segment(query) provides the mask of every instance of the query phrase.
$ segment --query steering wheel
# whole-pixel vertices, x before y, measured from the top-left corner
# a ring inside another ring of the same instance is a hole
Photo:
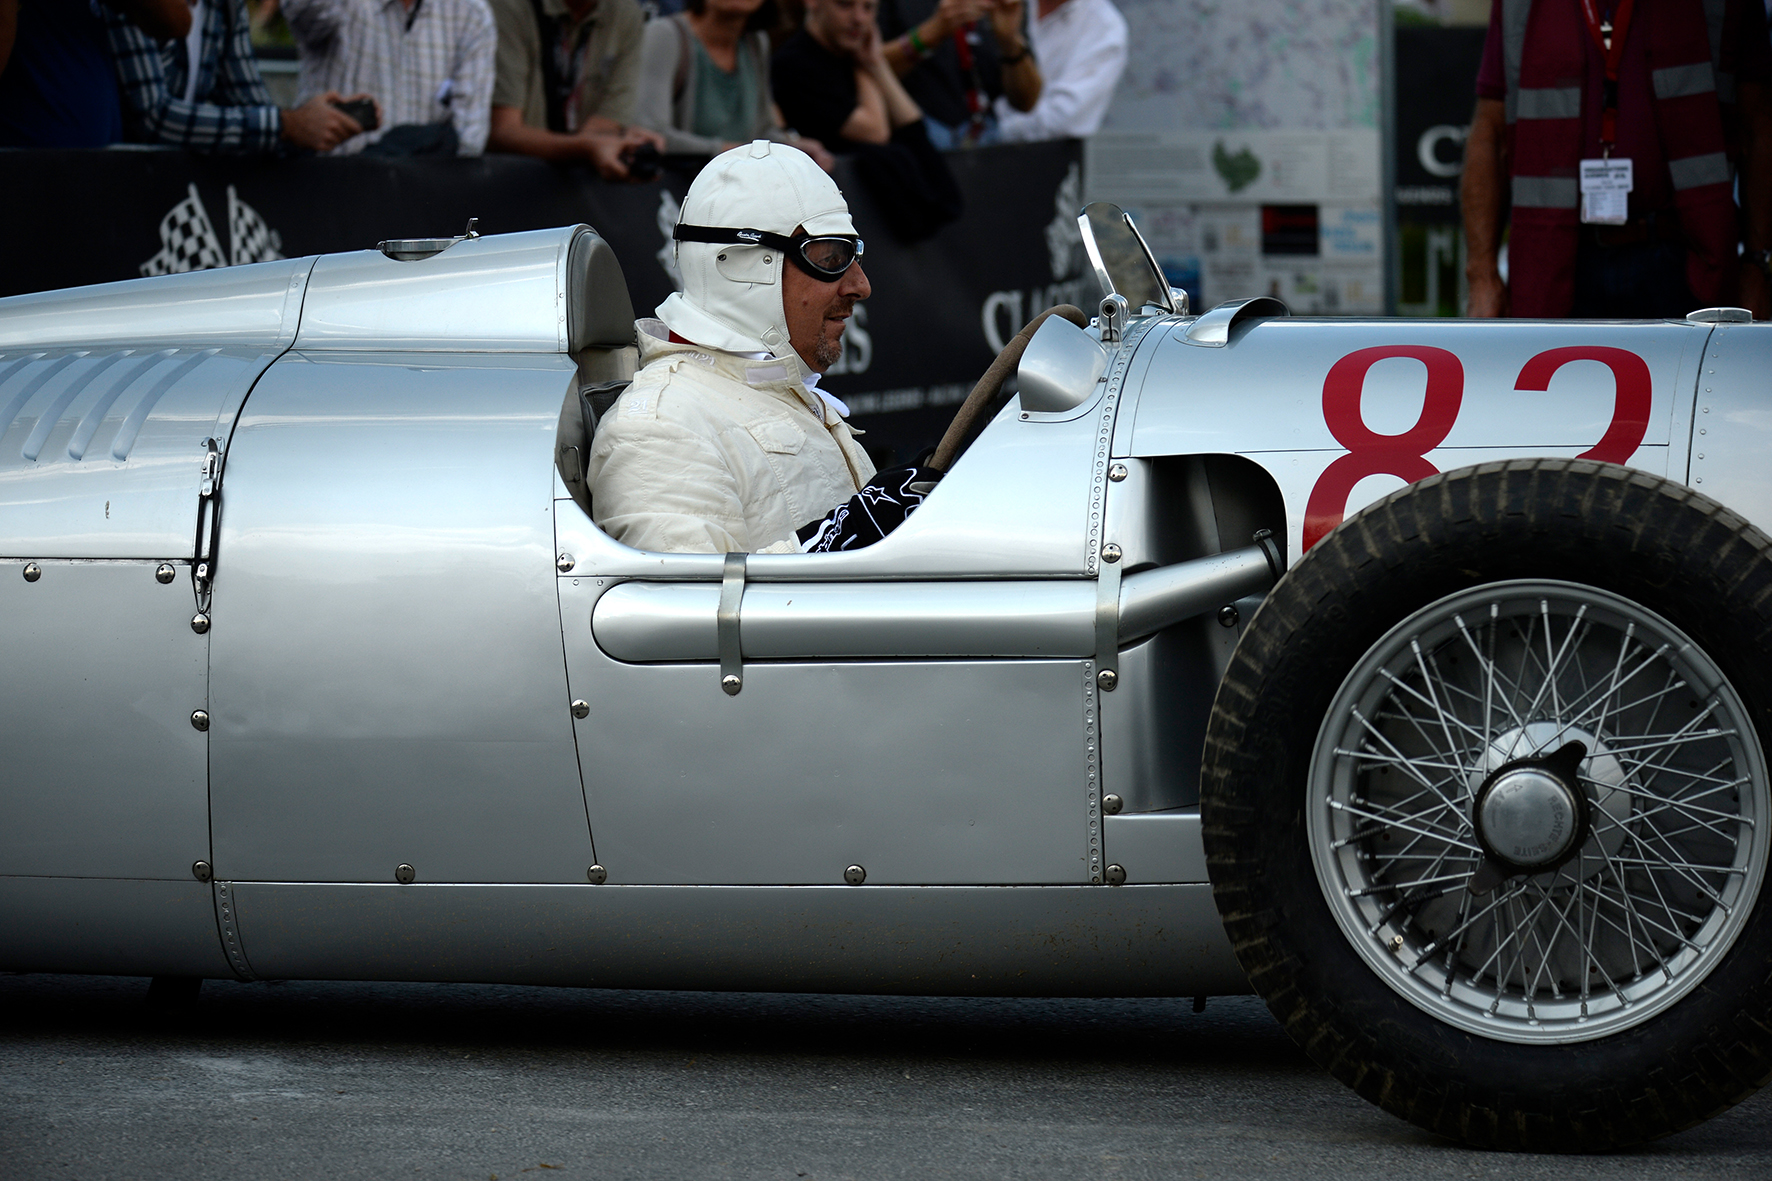
[[[1007,343],[960,406],[927,465],[935,470],[946,472],[982,430],[1009,373],[1016,369],[1034,333],[1050,316],[1058,315],[1081,328],[1088,327],[1088,318],[1075,305],[1065,304],[1053,307],[1037,315]]]

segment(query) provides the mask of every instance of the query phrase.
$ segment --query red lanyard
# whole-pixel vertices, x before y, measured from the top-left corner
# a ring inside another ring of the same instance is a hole
[[[975,26],[974,22],[963,25],[954,32],[953,37],[957,55],[959,69],[963,76],[970,80],[965,93],[969,112],[975,120],[982,115],[986,104],[980,92],[980,81],[974,67],[974,57],[967,36]]]
[[[1624,45],[1633,14],[1634,0],[1619,0],[1612,21],[1602,20],[1594,0],[1581,0],[1583,12],[1590,34],[1603,56],[1605,73],[1604,102],[1600,135],[1603,152],[1607,157],[1616,138],[1619,69],[1623,54]]]

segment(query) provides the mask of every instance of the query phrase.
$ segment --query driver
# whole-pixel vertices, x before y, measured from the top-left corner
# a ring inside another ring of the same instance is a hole
[[[719,155],[699,173],[685,197],[673,240],[684,287],[636,325],[642,368],[597,427],[587,467],[595,522],[611,537],[634,548],[668,552],[785,552],[850,549],[876,541],[914,510],[940,475],[924,469],[902,468],[878,475],[845,419],[847,407],[817,386],[820,376],[839,356],[842,333],[856,303],[872,292],[860,262],[863,250],[840,190],[808,155],[790,146],[758,140]]]

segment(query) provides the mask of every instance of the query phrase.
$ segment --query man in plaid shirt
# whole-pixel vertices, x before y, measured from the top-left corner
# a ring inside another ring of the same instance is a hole
[[[328,150],[363,130],[357,122],[332,105],[342,97],[334,92],[318,95],[298,107],[282,111],[274,105],[260,75],[251,49],[249,20],[242,0],[199,0],[193,6],[194,27],[189,39],[158,42],[115,11],[105,10],[108,39],[126,106],[126,124],[133,140],[182,146],[203,153],[246,155],[273,153],[286,144],[318,151]]]
[[[459,155],[481,155],[486,142],[494,75],[495,26],[485,0],[282,0],[282,8],[302,55],[300,94],[358,90],[375,94],[381,108],[382,128],[356,136],[334,149],[334,154],[352,154],[381,139],[390,127],[446,123],[452,127]]]

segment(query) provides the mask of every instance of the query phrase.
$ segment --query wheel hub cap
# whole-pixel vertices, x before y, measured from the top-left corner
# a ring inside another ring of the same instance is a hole
[[[1546,767],[1528,765],[1504,771],[1492,781],[1477,807],[1475,821],[1480,840],[1494,856],[1522,870],[1540,870],[1554,865],[1575,846],[1578,833],[1578,797],[1570,785]]]

